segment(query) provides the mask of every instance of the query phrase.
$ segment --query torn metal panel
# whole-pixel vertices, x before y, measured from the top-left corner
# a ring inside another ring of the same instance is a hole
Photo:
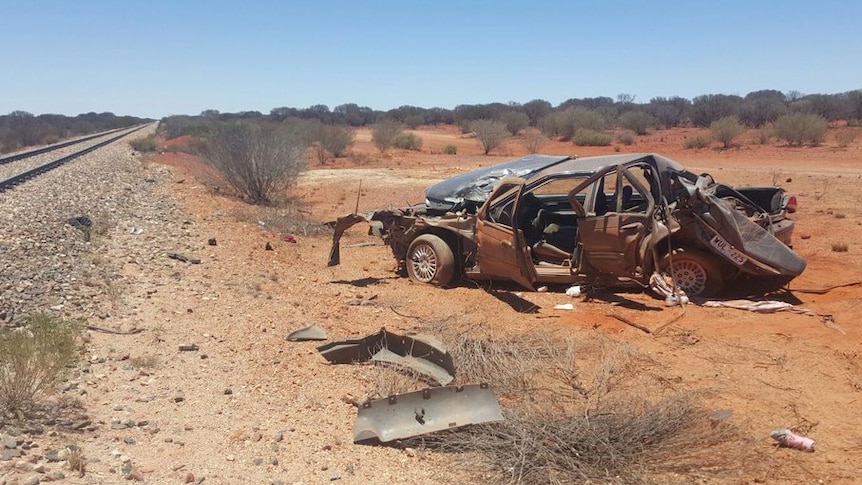
[[[325,329],[316,324],[315,324],[296,330],[286,336],[286,340],[291,341],[312,341],[327,340],[327,335]]]
[[[370,359],[374,362],[386,363],[410,369],[418,374],[425,376],[431,376],[437,382],[442,385],[447,385],[455,378],[451,374],[447,372],[440,367],[429,362],[421,358],[417,358],[409,355],[400,355],[386,348],[382,348]]]
[[[354,442],[358,442],[376,439],[383,442],[413,437],[472,424],[504,421],[499,404],[491,388],[486,384],[469,384],[471,385],[438,387],[402,394],[364,403],[359,409],[354,429]]]
[[[330,362],[338,364],[346,364],[376,360],[404,366],[441,384],[446,384],[454,380],[455,370],[454,361],[441,342],[428,336],[416,335],[401,335],[390,332],[383,328],[379,332],[360,339],[347,340],[334,342],[318,347],[318,351]],[[384,349],[390,352],[379,354]]]
[[[571,158],[563,156],[553,156],[532,154],[516,160],[483,168],[459,175],[430,186],[425,190],[426,204],[430,210],[447,211],[457,211],[463,209],[474,212],[487,199],[497,182],[503,178],[512,176],[525,178],[542,170]]]

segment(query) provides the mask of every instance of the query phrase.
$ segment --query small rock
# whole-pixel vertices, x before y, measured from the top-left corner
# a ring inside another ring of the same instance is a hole
[[[254,431],[251,436],[251,439],[256,442],[258,442],[262,440],[262,434],[258,431]]]
[[[50,449],[45,451],[44,456],[44,458],[50,463],[54,463],[59,462],[62,460],[59,456],[59,450],[52,450]]]
[[[332,472],[330,475],[330,481],[335,481],[341,479],[341,474],[338,472]]]
[[[134,468],[131,472],[126,475],[126,479],[132,481],[144,481],[144,477],[142,473],[138,470]]]
[[[177,403],[183,402],[185,400],[184,396],[178,395],[173,398],[173,400],[176,404]]]
[[[35,476],[33,476],[29,478],[20,483],[23,485],[37,485],[41,482],[40,481],[39,477]]]
[[[33,471],[42,474],[46,472],[46,466],[43,464],[39,464],[33,468]]]
[[[210,238],[208,241],[208,245],[212,246],[216,246],[217,245],[217,241],[216,238]]]
[[[227,461],[231,462],[235,461],[236,458],[235,455],[231,454],[229,455],[227,455],[226,458]]]
[[[132,445],[136,443],[136,442],[135,438],[131,437],[125,437],[123,440],[125,444]]]
[[[2,446],[9,449],[16,448],[18,444],[17,439],[11,436],[4,436],[1,441],[2,441]]]
[[[231,388],[225,388],[223,392],[224,395],[232,395],[233,392]]]
[[[269,459],[269,463],[274,466],[277,466],[278,464],[279,463],[277,458],[276,457],[272,457]]]
[[[185,483],[194,483],[195,481],[195,477],[193,473],[192,472],[188,472],[185,477],[184,482]]]
[[[284,431],[277,431],[273,436],[273,441],[277,443],[283,441],[284,437]]]
[[[263,462],[263,458],[259,457],[255,457],[252,461],[255,465],[261,465]]]
[[[416,452],[415,449],[408,447],[404,449],[406,456],[410,457],[414,457],[416,456]]]
[[[189,344],[183,344],[179,346],[179,350],[182,351],[195,351],[199,350],[199,346],[193,343]]]
[[[265,245],[265,250],[270,251],[274,250],[274,249],[270,242],[267,242]]]
[[[64,473],[59,471],[55,471],[48,474],[47,477],[52,481],[56,481],[65,479],[65,475]]]
[[[22,455],[18,449],[4,449],[0,451],[0,461],[9,461],[15,458],[18,458]]]

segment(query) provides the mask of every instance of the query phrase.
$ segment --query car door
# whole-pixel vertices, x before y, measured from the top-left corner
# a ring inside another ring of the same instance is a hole
[[[633,276],[641,271],[643,263],[639,249],[642,241],[653,229],[653,213],[655,202],[648,187],[636,174],[637,166],[615,166],[601,171],[571,191],[569,196],[573,207],[579,207],[574,194],[587,191],[589,203],[580,208],[583,217],[579,222],[578,235],[582,259],[598,272],[618,276]],[[627,193],[632,194],[631,198],[639,204],[627,203],[623,194]]]
[[[500,182],[478,213],[476,225],[477,259],[482,276],[512,280],[531,290],[536,279],[536,271],[530,256],[523,232],[517,226],[517,216],[525,180],[518,178],[506,178]]]

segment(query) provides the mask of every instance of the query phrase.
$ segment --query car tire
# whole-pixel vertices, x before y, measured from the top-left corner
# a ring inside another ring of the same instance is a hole
[[[665,255],[661,262],[660,268],[664,273],[673,274],[677,286],[685,292],[688,297],[709,297],[717,295],[724,288],[724,281],[720,263],[708,254],[698,250],[687,248],[678,248],[673,251],[672,255]],[[673,265],[673,271],[671,271],[671,261]]]
[[[443,239],[433,234],[423,234],[414,239],[407,250],[406,264],[408,276],[412,281],[440,286],[448,285],[453,279],[455,268],[455,261],[453,251]]]

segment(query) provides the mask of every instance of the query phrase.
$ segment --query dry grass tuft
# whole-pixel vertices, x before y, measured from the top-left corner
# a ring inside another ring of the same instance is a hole
[[[738,469],[742,453],[747,452],[741,437],[726,421],[714,421],[701,403],[699,394],[688,390],[666,391],[655,383],[660,376],[649,373],[656,364],[628,344],[597,336],[578,342],[556,339],[544,334],[491,339],[465,334],[444,338],[457,365],[456,383],[486,382],[492,385],[501,403],[507,421],[469,427],[407,440],[401,444],[454,453],[473,471],[498,475],[498,482],[525,483],[638,483],[667,481],[673,474],[685,474],[687,478]],[[399,392],[416,389],[406,384],[390,388]]]

